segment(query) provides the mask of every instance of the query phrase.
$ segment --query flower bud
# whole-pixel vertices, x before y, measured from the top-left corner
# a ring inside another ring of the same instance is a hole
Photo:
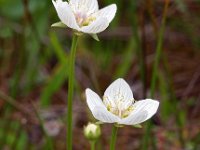
[[[101,131],[100,126],[93,123],[88,123],[88,125],[84,127],[84,133],[85,137],[91,141],[94,141],[98,139],[101,134]]]

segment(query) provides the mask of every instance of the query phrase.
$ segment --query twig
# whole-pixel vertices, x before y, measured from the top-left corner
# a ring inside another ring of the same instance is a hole
[[[15,108],[21,112],[26,115],[29,114],[31,114],[29,113],[31,112],[26,109],[14,99],[11,97],[5,94],[1,91],[0,92],[0,99],[1,99],[5,101]]]

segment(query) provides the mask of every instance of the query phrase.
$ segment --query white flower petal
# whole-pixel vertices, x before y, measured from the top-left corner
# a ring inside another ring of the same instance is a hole
[[[105,108],[99,107],[95,107],[93,111],[92,112],[93,116],[98,120],[102,122],[111,123],[115,123],[119,121],[120,119],[120,118],[111,113]]]
[[[132,92],[130,87],[124,79],[120,78],[116,80],[106,89],[106,90],[104,94],[104,97],[106,97],[111,101],[119,100],[115,98],[118,96],[123,96],[123,100],[126,102],[124,103],[129,102],[127,103],[132,102],[130,101],[134,99],[133,96]]]
[[[106,122],[111,123],[116,122],[120,119],[118,117],[108,111],[100,98],[97,94],[90,89],[86,89],[86,97],[87,103],[94,117],[98,120],[103,121],[101,122]]]
[[[97,11],[98,11],[99,8],[97,0],[70,0],[69,3],[71,6],[72,8],[73,6],[74,11],[80,11],[87,12],[88,15],[93,13]]]
[[[106,108],[101,99],[97,94],[90,89],[88,89],[90,88],[86,89],[85,94],[86,92],[86,100],[89,107],[91,111],[93,111],[95,107],[102,107],[106,109]]]
[[[97,18],[97,20],[93,21],[90,25],[86,26],[83,26],[81,29],[81,31],[85,33],[94,34],[104,31],[109,25],[109,23],[107,19],[105,18]]]
[[[95,15],[98,17],[104,17],[108,19],[109,23],[112,21],[115,16],[117,9],[117,8],[116,4],[112,4],[104,8],[99,10],[99,11],[94,14]]]
[[[80,29],[76,22],[75,16],[74,15],[68,3],[66,2],[61,1],[63,0],[58,0],[56,1],[52,0],[54,6],[57,12],[58,16],[63,23],[67,25],[67,26],[76,30],[79,30]]]
[[[122,119],[119,123],[119,124],[132,125],[138,124],[143,122],[147,120],[153,116],[157,111],[159,104],[159,102],[155,100],[147,99],[145,100],[141,100],[135,103],[134,105],[134,109],[132,113],[126,118]]]

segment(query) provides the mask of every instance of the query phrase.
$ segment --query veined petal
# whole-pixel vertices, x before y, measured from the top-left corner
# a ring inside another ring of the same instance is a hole
[[[109,23],[112,21],[115,16],[117,9],[117,8],[116,4],[112,4],[104,8],[99,10],[99,11],[94,14],[95,15],[98,17],[104,17],[108,19]]]
[[[83,26],[81,29],[81,31],[85,33],[94,34],[104,31],[109,25],[109,23],[107,19],[105,18],[97,18],[97,20],[93,21],[90,25],[86,26]]]
[[[147,99],[145,100],[141,100],[137,102],[133,105],[134,107],[134,109],[132,113],[126,118],[123,119],[118,123],[128,125],[133,125],[141,123],[147,120],[153,116],[157,111],[159,104],[159,102],[155,100]]]
[[[86,97],[87,103],[93,115],[96,119],[100,121],[105,122],[111,123],[116,122],[120,119],[119,118],[111,113],[107,110],[99,96],[94,92],[92,90],[88,89],[86,89]]]
[[[106,109],[106,108],[101,99],[97,94],[90,89],[89,88],[85,90],[86,94],[86,100],[89,107],[91,111],[93,111],[95,107],[100,107],[101,108],[102,107]]]
[[[116,80],[112,83],[111,84],[106,90],[104,93],[104,97],[108,97],[106,98],[111,101],[119,100],[120,99],[116,97],[122,97],[125,103],[128,102],[132,102],[130,101],[134,99],[133,96],[132,92],[130,87],[124,79],[120,78]]]
[[[67,26],[76,30],[79,30],[80,29],[76,22],[76,20],[74,15],[68,3],[66,2],[61,1],[63,0],[55,0],[57,1],[52,0],[54,6],[57,12],[58,16],[63,23],[67,25]]]
[[[92,112],[93,116],[98,120],[102,122],[111,123],[115,123],[119,121],[120,119],[120,118],[111,113],[105,108],[99,107],[95,107]]]
[[[69,4],[73,7],[74,11],[82,11],[87,13],[88,15],[94,13],[94,12],[98,11],[99,7],[98,5],[98,1],[96,0],[69,0]]]

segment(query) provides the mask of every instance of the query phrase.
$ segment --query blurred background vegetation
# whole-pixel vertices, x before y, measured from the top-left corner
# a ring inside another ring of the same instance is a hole
[[[74,140],[74,149],[89,149],[89,143],[83,136],[82,128],[89,121],[94,121],[87,108],[85,101],[84,89],[88,87],[102,95],[107,86],[116,78],[123,77],[131,86],[136,100],[148,97],[160,100],[159,113],[150,121],[142,125],[143,129],[138,129],[128,126],[120,129],[116,149],[123,150],[200,150],[200,144],[200,40],[200,0],[170,0],[166,15],[167,15],[165,29],[162,23],[164,10],[167,0],[99,0],[100,8],[112,3],[117,3],[118,10],[115,18],[108,29],[99,35],[100,42],[95,41],[88,35],[83,36],[79,39],[76,61],[76,86],[73,113],[74,126],[73,130]],[[51,28],[52,23],[59,21],[51,0],[0,0],[0,150],[40,150],[49,149],[64,150],[66,141],[65,117],[67,92],[68,58],[72,32],[68,29],[61,29]],[[108,149],[108,143],[111,132],[111,125],[107,124],[102,126],[103,134],[97,145],[97,149]],[[161,52],[157,67],[155,90],[152,92],[151,86],[153,65],[156,59],[157,49]]]

